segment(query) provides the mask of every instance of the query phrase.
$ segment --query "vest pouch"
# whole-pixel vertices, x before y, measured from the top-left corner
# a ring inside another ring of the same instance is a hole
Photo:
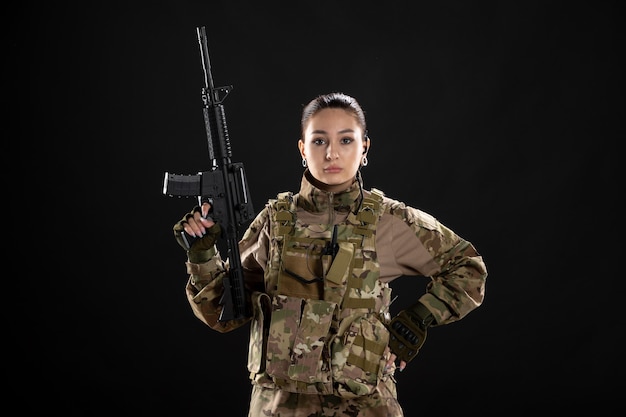
[[[327,280],[337,285],[345,285],[352,272],[352,263],[354,255],[354,244],[350,242],[338,242],[339,249],[326,275],[326,280]]]
[[[387,329],[374,313],[369,313],[355,319],[345,331],[344,333],[335,337],[331,345],[331,352],[332,358],[331,363],[335,385],[335,394],[341,397],[350,398],[372,394],[383,376],[383,372],[386,361],[386,350],[389,339],[389,333]]]
[[[292,380],[308,383],[327,382],[331,379],[328,366],[323,364],[328,357],[328,353],[324,354],[326,347],[326,337],[329,332],[333,315],[338,305],[320,300],[306,300],[299,298],[280,295],[275,295],[272,305],[272,313],[267,348],[266,372],[275,380]],[[322,374],[325,367],[327,372]]]
[[[278,279],[278,293],[294,297],[319,300],[323,298],[323,271],[321,257],[322,251],[325,245],[325,241],[319,239],[290,237],[283,243],[280,269]]]
[[[290,354],[300,321],[303,299],[299,298],[280,295],[276,295],[272,301],[272,310],[267,349],[266,372],[274,378],[287,379],[290,362]]]
[[[304,305],[300,322],[294,341],[288,374],[290,379],[307,383],[330,382],[330,375],[328,363],[329,359],[327,340],[333,317],[337,306],[335,303],[319,300],[306,300]]]

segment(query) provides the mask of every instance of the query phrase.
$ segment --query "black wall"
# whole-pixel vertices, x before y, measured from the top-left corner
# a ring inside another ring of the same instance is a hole
[[[409,417],[444,412],[482,414],[593,409],[600,413],[616,402],[617,391],[610,379],[623,375],[621,302],[624,298],[621,266],[621,223],[616,206],[624,188],[617,178],[623,138],[624,97],[618,60],[623,44],[616,2],[386,2],[291,2],[289,6],[231,0],[85,4],[69,7],[52,3],[24,5],[10,17],[6,85],[8,124],[5,139],[5,172],[11,185],[6,219],[11,258],[6,261],[9,343],[16,353],[6,360],[13,381],[17,399],[27,408],[80,416],[110,411],[155,415],[246,415],[250,389],[246,368],[248,327],[226,335],[212,331],[193,316],[185,298],[185,255],[172,238],[172,226],[195,202],[163,196],[163,172],[192,173],[209,169],[200,96],[203,81],[195,26],[206,25],[215,85],[235,85],[225,104],[235,160],[245,163],[255,208],[280,191],[297,189],[302,171],[297,146],[301,106],[317,94],[338,90],[357,96],[367,113],[372,146],[363,174],[366,185],[428,212],[475,244],[490,268],[484,305],[460,322],[432,330],[420,356],[398,378],[400,399]],[[394,309],[413,302],[424,290],[424,279],[404,277],[393,284],[400,296]]]

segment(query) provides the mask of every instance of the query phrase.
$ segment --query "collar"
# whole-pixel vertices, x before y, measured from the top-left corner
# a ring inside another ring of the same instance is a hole
[[[306,169],[302,177],[300,189],[297,196],[297,205],[310,212],[322,212],[327,211],[330,207],[339,212],[346,212],[351,211],[356,213],[362,201],[362,182],[359,173],[352,184],[347,189],[335,193],[322,190],[314,185],[309,178],[312,178],[308,169]]]

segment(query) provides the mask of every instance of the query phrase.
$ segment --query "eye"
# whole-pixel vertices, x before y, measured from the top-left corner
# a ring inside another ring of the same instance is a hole
[[[317,138],[312,140],[312,143],[316,145],[323,145],[327,142],[322,138]]]
[[[344,144],[349,144],[353,142],[355,140],[351,137],[344,137],[341,139],[341,143]]]

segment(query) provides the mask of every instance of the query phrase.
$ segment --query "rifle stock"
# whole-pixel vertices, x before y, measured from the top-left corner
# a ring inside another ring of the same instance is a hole
[[[231,145],[227,127],[223,102],[233,86],[214,87],[211,70],[205,26],[197,27],[197,32],[203,67],[205,85],[202,89],[203,112],[211,166],[209,170],[191,174],[174,174],[165,172],[163,191],[165,195],[173,197],[196,197],[199,205],[208,201],[211,205],[210,216],[215,222],[220,224],[222,232],[220,238],[224,241],[230,268],[224,278],[224,292],[220,301],[222,308],[219,321],[227,321],[251,316],[246,302],[243,273],[238,242],[246,226],[255,217],[243,163],[231,161],[232,155]],[[183,231],[188,250],[196,239]]]

